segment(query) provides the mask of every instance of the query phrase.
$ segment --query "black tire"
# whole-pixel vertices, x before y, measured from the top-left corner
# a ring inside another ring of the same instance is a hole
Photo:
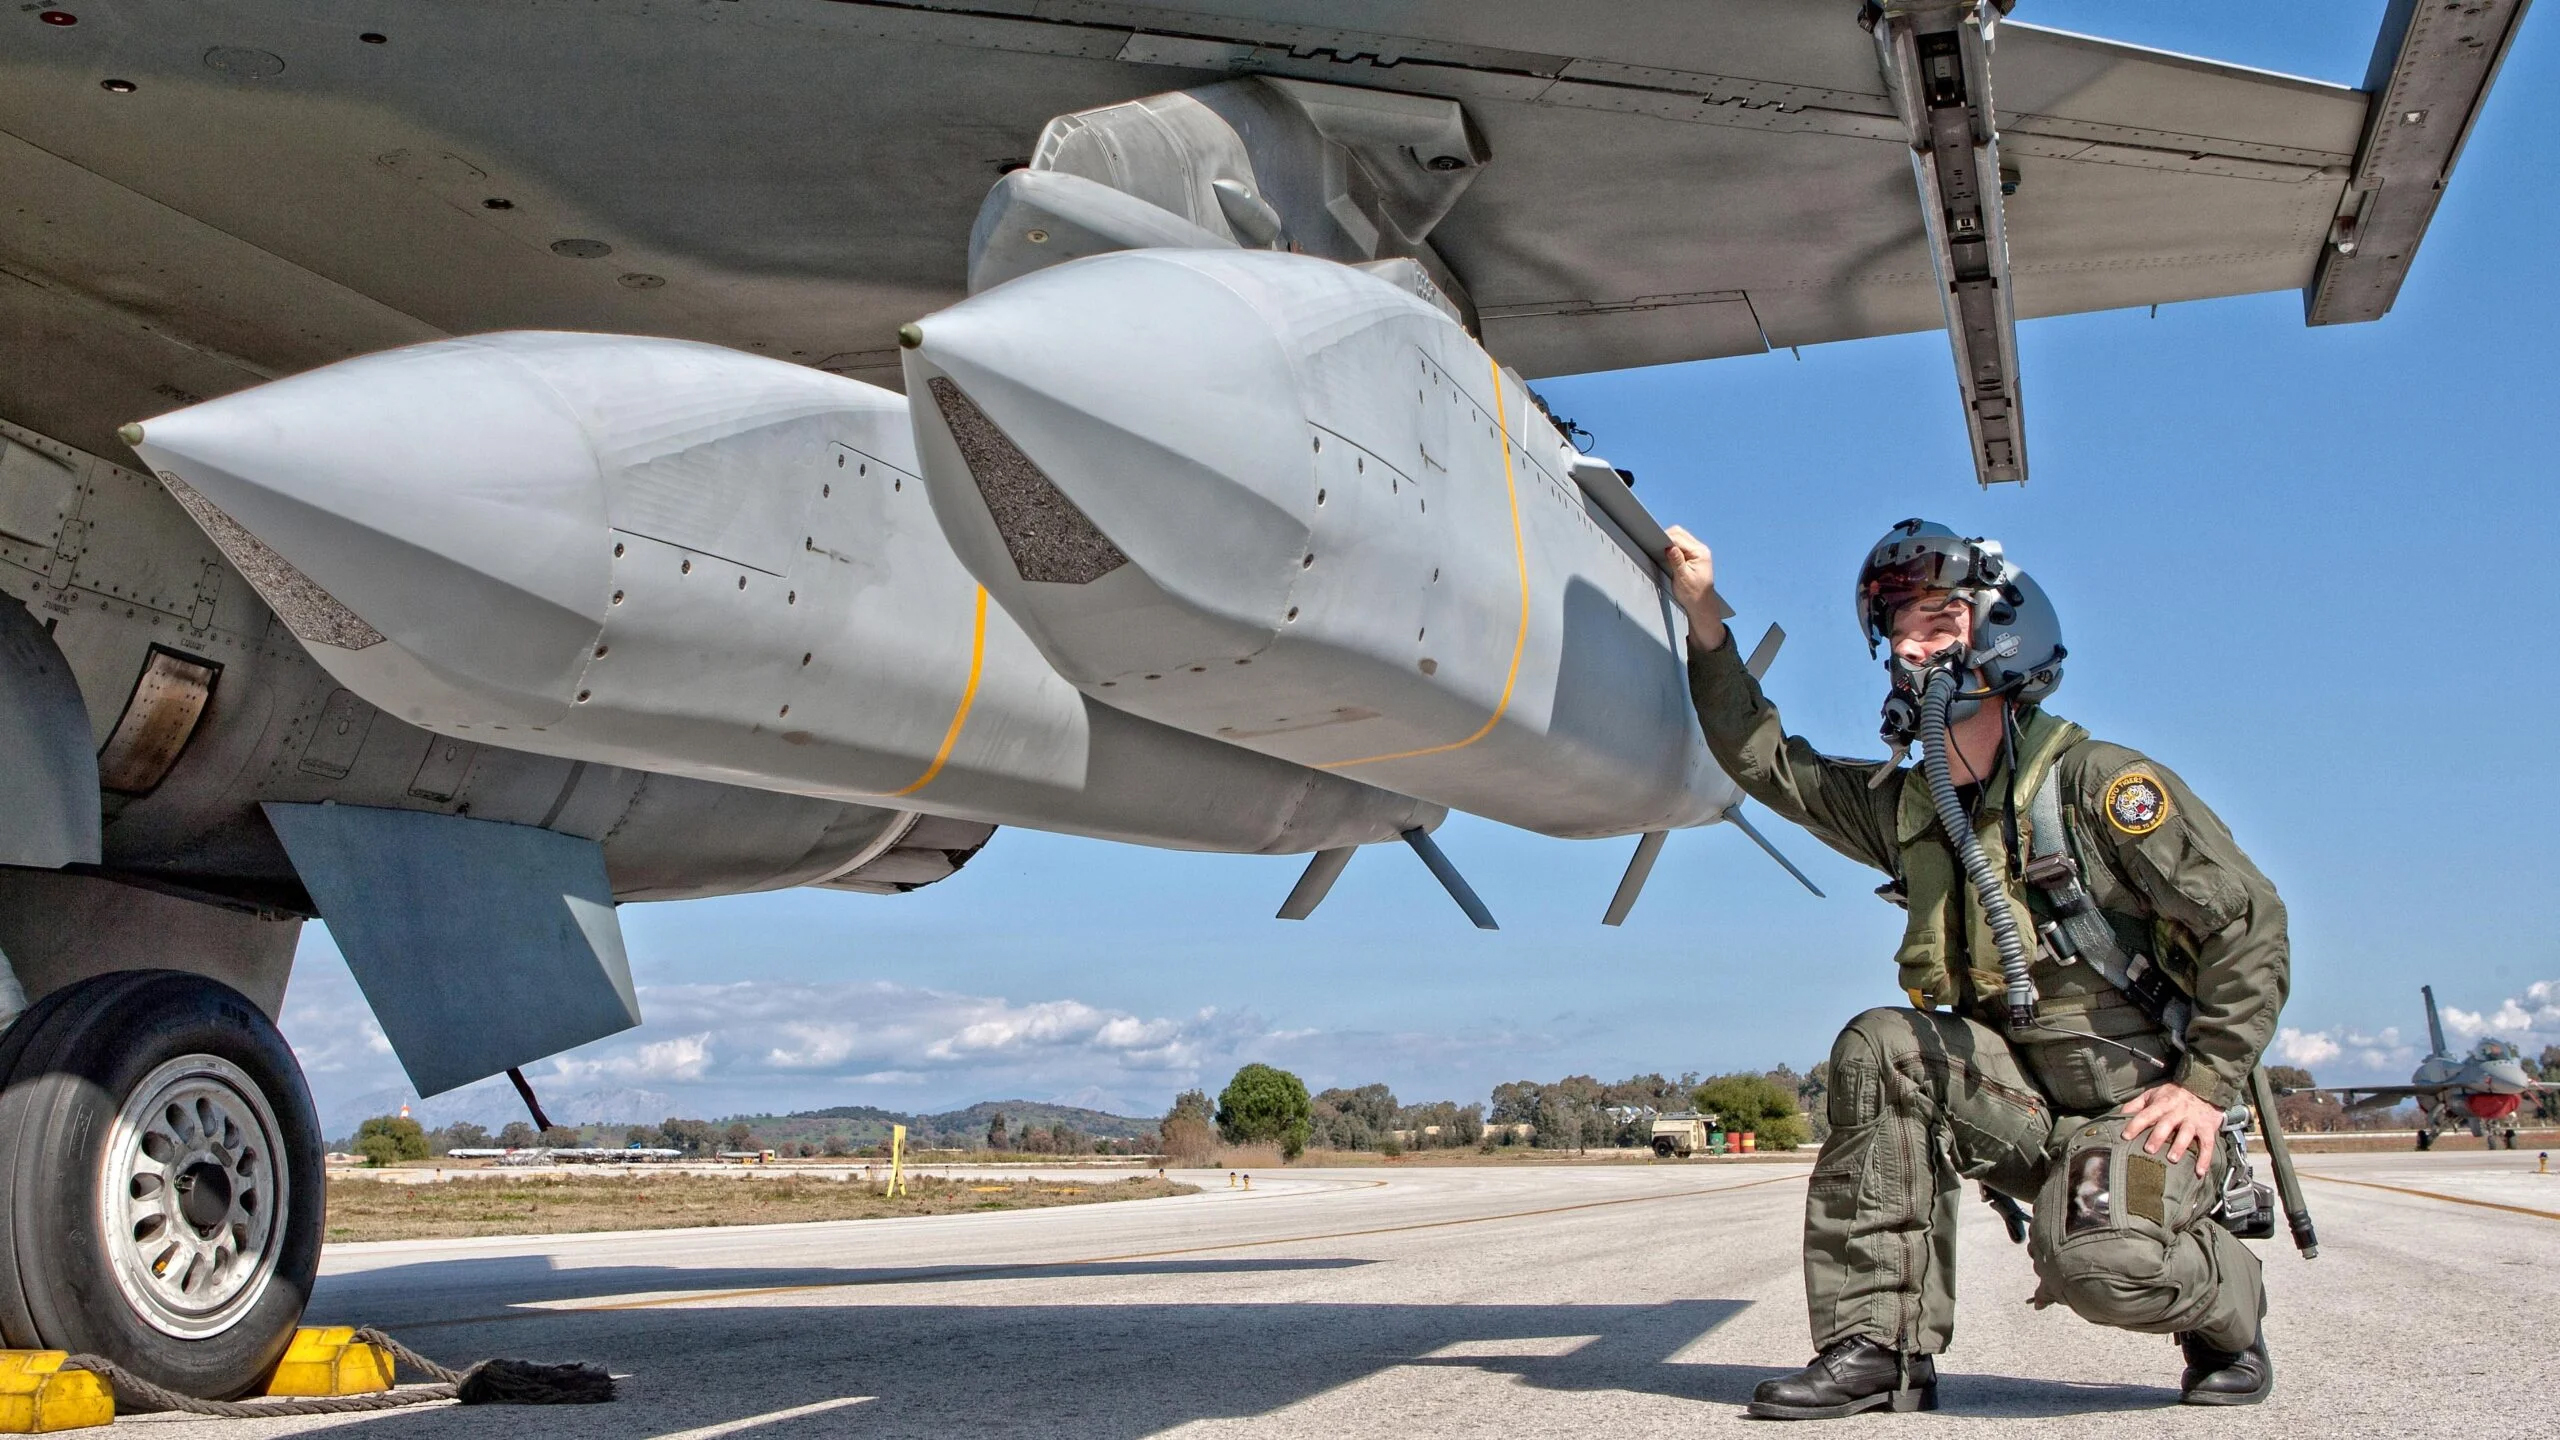
[[[1674,1140],[1670,1137],[1655,1137],[1652,1142],[1653,1153],[1659,1158],[1665,1159],[1672,1158],[1677,1148]]]
[[[229,1398],[260,1389],[293,1337],[317,1271],[325,1213],[324,1158],[316,1117],[298,1066],[276,1027],[243,995],[208,978],[171,971],[125,971],[92,978],[49,995],[12,1025],[0,1045],[0,1182],[7,1212],[0,1226],[0,1335],[8,1346],[98,1353],[165,1387],[205,1398]]]

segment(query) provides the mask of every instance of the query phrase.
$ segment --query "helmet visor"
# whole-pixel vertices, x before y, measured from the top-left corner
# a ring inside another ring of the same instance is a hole
[[[1952,535],[1897,536],[1875,547],[1859,575],[1857,603],[1862,625],[1871,645],[1888,633],[1895,608],[1926,593],[1952,591],[1985,583],[1982,550],[1972,541]]]

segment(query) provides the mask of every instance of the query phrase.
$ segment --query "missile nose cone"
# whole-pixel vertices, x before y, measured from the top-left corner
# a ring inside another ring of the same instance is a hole
[[[1308,480],[1309,426],[1291,354],[1250,287],[1217,270],[1224,252],[1136,251],[1093,257],[1025,275],[925,319],[904,356],[923,460],[945,530],[978,577],[1015,603],[1078,606],[1051,584],[1131,584],[1114,574],[1123,558],[1147,581],[1217,625],[1266,634],[1281,621],[1315,490]],[[1086,531],[1078,552],[1092,563],[1060,567],[1042,556]],[[1052,648],[1051,658],[1072,675],[1093,669]]]
[[[119,427],[116,432],[119,439],[129,446],[139,445],[145,437],[144,427],[138,423],[128,423]]]
[[[520,719],[534,719],[567,704],[577,662],[597,631],[610,581],[606,523],[593,451],[556,394],[500,350],[476,341],[452,341],[360,357],[153,418],[129,429],[137,451],[301,640],[313,645],[359,652],[387,638],[458,687],[506,698]]]

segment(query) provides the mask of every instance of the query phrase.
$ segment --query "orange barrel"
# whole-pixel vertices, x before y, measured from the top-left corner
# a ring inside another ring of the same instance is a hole
[[[1740,1150],[1745,1153],[1756,1153],[1756,1132],[1741,1132],[1740,1139]]]

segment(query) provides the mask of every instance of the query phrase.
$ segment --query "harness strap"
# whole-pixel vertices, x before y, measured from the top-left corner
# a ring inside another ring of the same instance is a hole
[[[2081,882],[2080,866],[2071,853],[2060,796],[2061,768],[2057,761],[2034,787],[2029,805],[2031,828],[2029,861],[2023,872],[2025,880],[2045,896],[2056,918],[2039,925],[2040,934],[2059,963],[2083,962],[2160,1024],[2172,1046],[2183,1052],[2193,1007],[2165,971],[2145,955],[2125,953],[2114,929]]]

